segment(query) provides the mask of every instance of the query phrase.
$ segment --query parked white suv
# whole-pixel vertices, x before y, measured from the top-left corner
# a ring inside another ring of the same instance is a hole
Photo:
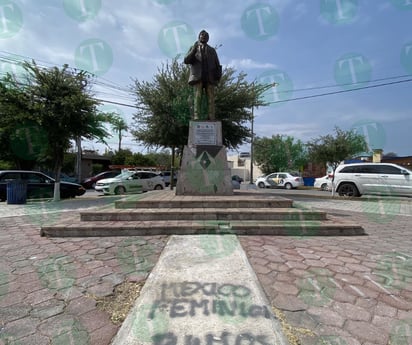
[[[356,197],[365,194],[394,195],[407,196],[412,196],[412,172],[404,167],[395,164],[387,163],[356,163],[352,164],[339,165],[335,172],[335,178],[334,183],[337,193],[342,196],[352,196]]]

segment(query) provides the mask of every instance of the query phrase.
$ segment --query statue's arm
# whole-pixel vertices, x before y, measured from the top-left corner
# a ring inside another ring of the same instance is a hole
[[[222,76],[222,65],[220,63],[216,50],[214,50],[214,52],[215,60],[214,58],[215,64],[216,72],[215,76],[217,81],[221,81],[220,80]]]
[[[195,56],[197,48],[197,41],[189,50],[184,59],[184,63],[187,64],[192,64],[194,63],[196,58]]]

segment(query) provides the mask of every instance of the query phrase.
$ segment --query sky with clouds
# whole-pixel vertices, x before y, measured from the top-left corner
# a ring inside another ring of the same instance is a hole
[[[255,109],[255,132],[257,136],[290,135],[305,142],[321,135],[333,133],[335,126],[345,130],[354,129],[365,135],[370,147],[396,153],[400,156],[412,155],[412,146],[409,140],[412,123],[411,105],[412,77],[412,0],[206,0],[0,0],[0,76],[7,72],[20,73],[19,61],[34,59],[38,64],[46,67],[68,65],[75,68],[87,70],[95,75],[93,90],[97,98],[107,102],[102,105],[103,110],[118,112],[130,125],[132,121],[134,98],[128,91],[133,79],[150,80],[162,64],[177,56],[183,56],[196,39],[200,30],[205,29],[210,33],[209,45],[216,46],[221,64],[246,73],[249,82],[278,83],[263,95],[270,106]],[[123,146],[138,152],[142,150],[129,133],[125,135]],[[84,142],[83,148],[105,150],[99,144]],[[108,140],[109,148],[116,149],[118,143],[114,137]],[[238,151],[248,151],[250,146],[244,145]]]

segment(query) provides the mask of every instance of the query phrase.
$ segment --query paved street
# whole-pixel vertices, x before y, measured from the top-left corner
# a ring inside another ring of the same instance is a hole
[[[240,241],[273,307],[282,312],[278,315],[285,320],[285,328],[300,339],[300,344],[388,344],[397,345],[412,344],[412,269],[411,200],[406,198],[378,198],[357,200],[306,198],[294,194],[296,207],[321,209],[343,217],[351,217],[364,226],[369,236],[355,237],[293,237],[243,236]],[[39,236],[40,225],[56,221],[66,222],[79,208],[88,209],[109,207],[115,198],[104,198],[91,195],[59,203],[35,202],[24,205],[0,205],[0,344],[79,344],[108,345],[120,326],[111,322],[108,314],[97,307],[96,299],[113,294],[113,288],[123,282],[142,283],[155,264],[166,242],[168,237],[43,238]]]

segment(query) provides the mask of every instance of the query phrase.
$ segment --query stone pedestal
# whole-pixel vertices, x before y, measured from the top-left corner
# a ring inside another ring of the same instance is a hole
[[[184,148],[182,160],[176,188],[176,195],[232,195],[233,193],[230,170],[227,161],[226,147],[222,145],[222,130],[220,121],[190,121],[188,144]]]

